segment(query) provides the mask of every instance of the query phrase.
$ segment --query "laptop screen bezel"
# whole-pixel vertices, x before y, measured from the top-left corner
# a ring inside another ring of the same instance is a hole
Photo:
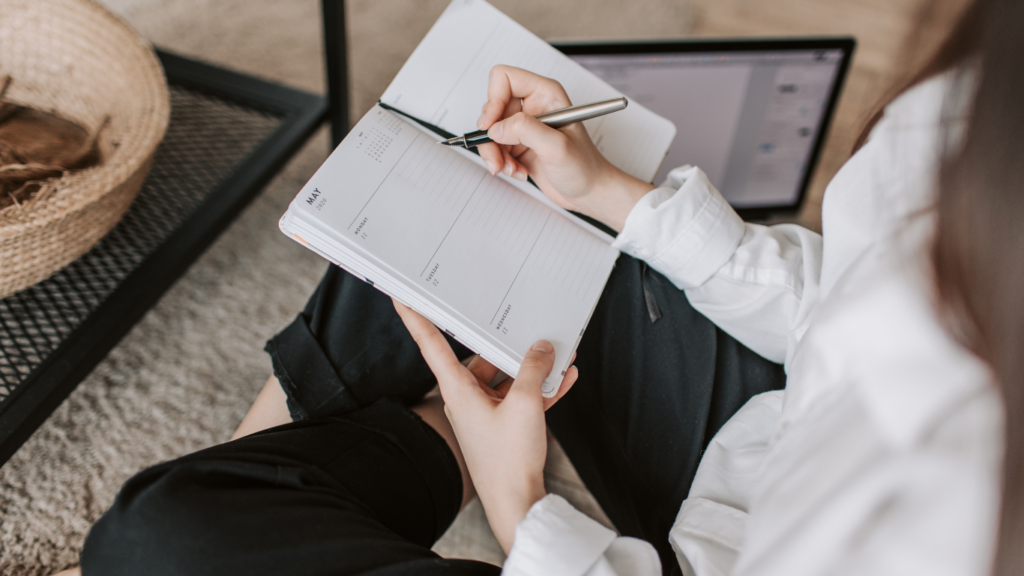
[[[655,40],[643,41],[575,42],[556,42],[551,45],[568,56],[585,55],[621,55],[724,52],[772,52],[822,50],[842,50],[842,55],[820,124],[803,173],[796,198],[793,203],[761,206],[746,206],[736,210],[743,218],[753,220],[795,214],[803,208],[810,183],[818,165],[823,147],[830,130],[837,103],[847,76],[857,40],[851,37],[813,37],[813,38]]]

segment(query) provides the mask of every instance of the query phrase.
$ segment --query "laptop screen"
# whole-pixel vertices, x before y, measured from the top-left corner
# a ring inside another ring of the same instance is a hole
[[[657,51],[657,45],[646,45],[647,52],[573,54],[583,46],[561,47],[570,57],[632,99],[674,122],[678,131],[654,183],[660,184],[671,169],[687,164],[699,166],[730,203],[738,209],[748,208],[797,210],[813,168],[851,51],[840,47],[800,49],[714,50],[716,42],[684,44],[686,51]],[[602,45],[600,51],[611,50],[613,45]],[[695,50],[705,44],[706,50]]]

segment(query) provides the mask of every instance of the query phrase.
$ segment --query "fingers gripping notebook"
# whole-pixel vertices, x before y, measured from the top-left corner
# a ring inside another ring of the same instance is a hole
[[[548,398],[555,394],[618,255],[610,237],[554,204],[533,186],[501,175],[491,176],[478,157],[466,151],[437,145],[439,137],[417,123],[377,105],[362,118],[291,203],[280,223],[281,231],[430,319],[435,324],[506,373],[515,376],[526,351],[538,339],[548,339],[556,348],[555,368],[541,389]],[[433,122],[454,133],[474,128],[457,120],[463,104],[475,99],[473,123],[486,96],[486,71],[479,85],[463,84],[464,73],[446,87],[436,81],[418,92],[394,89],[400,80],[410,87],[409,62],[385,94],[405,94],[392,100],[394,108],[423,112],[422,104],[443,91],[451,111]],[[466,16],[502,26],[514,25],[521,46],[542,42],[482,1],[455,0],[411,58],[443,74],[451,62],[424,49],[437,29]],[[620,138],[613,126],[604,126],[607,140]],[[662,158],[673,135],[654,155]],[[476,29],[481,25],[458,20],[457,24]],[[620,128],[623,138],[634,133],[633,128]],[[568,59],[555,51],[550,58]],[[642,169],[657,171],[657,163]]]

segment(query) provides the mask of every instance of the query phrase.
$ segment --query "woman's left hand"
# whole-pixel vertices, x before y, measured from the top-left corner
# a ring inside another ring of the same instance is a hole
[[[507,554],[512,546],[516,525],[524,519],[531,506],[546,495],[543,478],[543,469],[546,457],[547,439],[544,412],[566,393],[575,381],[578,373],[574,365],[568,370],[555,397],[547,400],[541,396],[541,385],[552,370],[555,354],[550,342],[538,340],[525,355],[517,379],[504,382],[493,390],[487,386],[499,370],[478,356],[467,367],[460,362],[441,333],[432,323],[396,300],[395,307],[438,381],[445,408],[493,532]]]

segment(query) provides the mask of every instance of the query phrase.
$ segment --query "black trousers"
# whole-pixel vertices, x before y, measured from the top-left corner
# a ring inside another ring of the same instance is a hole
[[[461,503],[462,485],[456,459],[441,437],[408,409],[436,384],[434,379],[387,297],[332,265],[302,315],[266,345],[296,421],[150,468],[130,479],[87,537],[82,557],[83,575],[346,574],[499,574],[500,568],[479,562],[441,559],[429,549],[452,522]],[[753,395],[785,385],[782,368],[752,353],[691,308],[684,294],[639,261],[621,256],[578,349],[579,381],[548,414],[548,424],[584,481],[621,533],[650,541],[658,550],[666,574],[679,571],[667,535],[695,474],[700,457],[714,433]],[[464,346],[451,342],[460,358],[471,354]]]

